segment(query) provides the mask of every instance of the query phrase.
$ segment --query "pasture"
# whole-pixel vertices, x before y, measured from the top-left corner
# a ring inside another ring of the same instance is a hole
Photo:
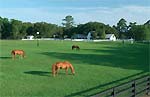
[[[149,72],[149,56],[150,54],[149,49],[149,45],[147,44],[136,43],[132,44],[128,43],[123,44],[120,42],[96,42],[98,43],[90,42],[82,42],[60,41],[41,41],[38,48],[36,44],[37,41],[32,41],[10,40],[0,40],[0,97],[72,97],[76,96],[77,97],[82,97],[91,95],[100,91],[106,89],[123,82],[130,80],[143,74]],[[75,69],[75,76],[71,75],[71,71],[69,75],[65,75],[65,70],[60,70],[59,75],[53,77],[51,73],[51,67],[53,63],[58,61],[67,61],[71,62]],[[11,53],[10,55],[12,49],[22,49],[26,52],[26,56],[24,59],[20,59],[19,56],[14,60],[11,59]],[[72,50],[71,48],[72,44],[80,46],[80,50]]]

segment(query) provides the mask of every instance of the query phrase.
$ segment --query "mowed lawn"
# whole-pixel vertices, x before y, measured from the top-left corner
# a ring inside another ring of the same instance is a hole
[[[122,42],[96,42],[98,43],[90,42],[82,42],[60,41],[40,41],[39,47],[36,46],[37,41],[32,41],[10,40],[0,40],[0,97],[74,97],[74,96],[78,97],[82,97],[91,95],[103,90],[119,84],[121,83],[136,78],[132,76],[137,76],[144,74],[144,72],[149,72],[149,45],[147,44],[137,43],[131,44],[126,41],[124,45]],[[76,72],[75,76],[71,75],[65,75],[65,70],[60,70],[59,75],[54,78],[51,74],[51,67],[53,63],[58,61],[70,61],[74,67]],[[11,53],[10,55],[12,49],[22,49],[26,52],[26,56],[24,59],[20,59],[19,56],[14,60],[11,59]],[[74,44],[80,46],[81,50],[71,50],[71,46]]]

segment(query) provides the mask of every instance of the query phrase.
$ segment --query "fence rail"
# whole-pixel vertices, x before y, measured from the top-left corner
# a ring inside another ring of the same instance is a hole
[[[111,88],[103,91],[99,93],[97,93],[96,95],[90,96],[93,97],[137,97],[142,94],[142,93],[147,94],[150,92],[150,75],[148,74],[146,75],[145,75],[133,80],[122,84]]]

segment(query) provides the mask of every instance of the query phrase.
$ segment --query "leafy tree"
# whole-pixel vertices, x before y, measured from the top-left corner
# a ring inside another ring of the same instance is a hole
[[[145,40],[149,40],[150,42],[150,24],[144,25],[145,27],[145,34],[144,32],[145,36]]]
[[[21,32],[22,25],[22,21],[17,20],[13,19],[11,19],[11,35],[13,39],[18,39],[22,38],[21,34],[20,30]]]
[[[59,26],[53,35],[54,38],[62,38],[60,39],[64,38],[63,35],[63,28]]]
[[[29,22],[24,22],[22,25],[22,27],[21,32],[25,33],[25,37],[27,35],[34,35],[33,30],[33,26],[35,25]]]
[[[141,41],[142,40],[150,40],[150,25],[135,25],[137,26],[133,26],[130,30],[131,33],[134,33],[135,37],[135,40]]]
[[[126,20],[122,18],[122,20],[121,18],[117,24],[117,27],[116,27],[119,33],[119,38],[123,38],[121,39],[126,38],[126,33],[128,30],[127,24],[126,23],[127,21]]]
[[[34,24],[33,31],[35,36],[36,36],[36,32],[40,32],[40,36],[43,37],[52,37],[54,33],[58,32],[57,31],[57,27],[58,29],[57,25],[53,24],[51,24],[43,22],[38,22]]]
[[[69,15],[65,17],[66,18],[62,20],[65,22],[62,23],[63,25],[66,29],[71,29],[69,28],[73,27],[74,23],[74,18],[70,15]]]
[[[137,25],[136,22],[130,22],[129,26],[127,26],[126,21],[124,18],[120,19],[116,26],[112,26],[112,27],[99,22],[89,22],[84,24],[80,24],[75,27],[74,25],[74,21],[73,17],[69,15],[70,16],[66,16],[64,20],[63,18],[63,28],[62,26],[58,26],[54,24],[43,22],[32,23],[28,22],[24,22],[17,20],[13,19],[9,20],[8,18],[4,18],[0,17],[0,38],[5,39],[19,39],[27,35],[32,35],[36,36],[36,32],[40,32],[40,36],[43,37],[54,37],[54,35],[58,38],[64,38],[64,36],[68,36],[70,37],[76,34],[81,34],[88,35],[89,32],[91,32],[93,40],[94,39],[99,39],[99,38],[103,39],[105,38],[105,34],[116,34],[114,35],[118,38],[134,38],[134,39],[139,41],[144,40],[150,40],[150,20],[148,20],[145,24],[141,25]]]
[[[102,31],[100,35],[100,38],[103,39],[105,39],[106,34],[105,33],[105,26],[104,28],[103,26]]]
[[[70,31],[71,29],[74,25],[74,18],[70,15],[66,16],[63,20],[62,18],[63,23],[62,24],[64,28],[63,27],[64,31],[64,35],[68,35],[68,37],[71,37],[72,33]]]
[[[132,32],[133,29],[132,28],[136,26],[136,22],[132,22],[134,23],[130,22],[128,28],[128,38],[132,38],[135,39],[135,34],[133,30]]]
[[[79,32],[81,34],[88,35],[89,32],[91,32],[92,36],[93,39],[102,38],[104,39],[105,38],[106,28],[105,30],[106,25],[102,23],[96,22],[89,22],[85,24],[81,24],[77,26],[77,32]]]
[[[10,38],[10,30],[11,28],[9,20],[6,18],[1,18],[0,16],[0,29],[1,37],[2,39],[6,39]]]

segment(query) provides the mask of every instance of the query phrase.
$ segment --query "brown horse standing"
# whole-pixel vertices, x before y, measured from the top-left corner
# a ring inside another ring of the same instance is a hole
[[[25,56],[25,52],[22,50],[13,50],[11,51],[12,59],[15,59],[16,57],[16,55],[20,55],[23,59]]]
[[[76,50],[80,50],[80,47],[77,45],[73,45],[72,48],[72,50],[76,48]]]
[[[66,76],[68,73],[68,69],[70,68],[73,75],[75,74],[75,72],[74,68],[71,63],[67,62],[69,61],[65,61],[63,62],[56,62],[56,63],[52,65],[52,74],[54,77],[57,73],[58,75],[59,70],[61,69],[65,69],[66,71]]]

